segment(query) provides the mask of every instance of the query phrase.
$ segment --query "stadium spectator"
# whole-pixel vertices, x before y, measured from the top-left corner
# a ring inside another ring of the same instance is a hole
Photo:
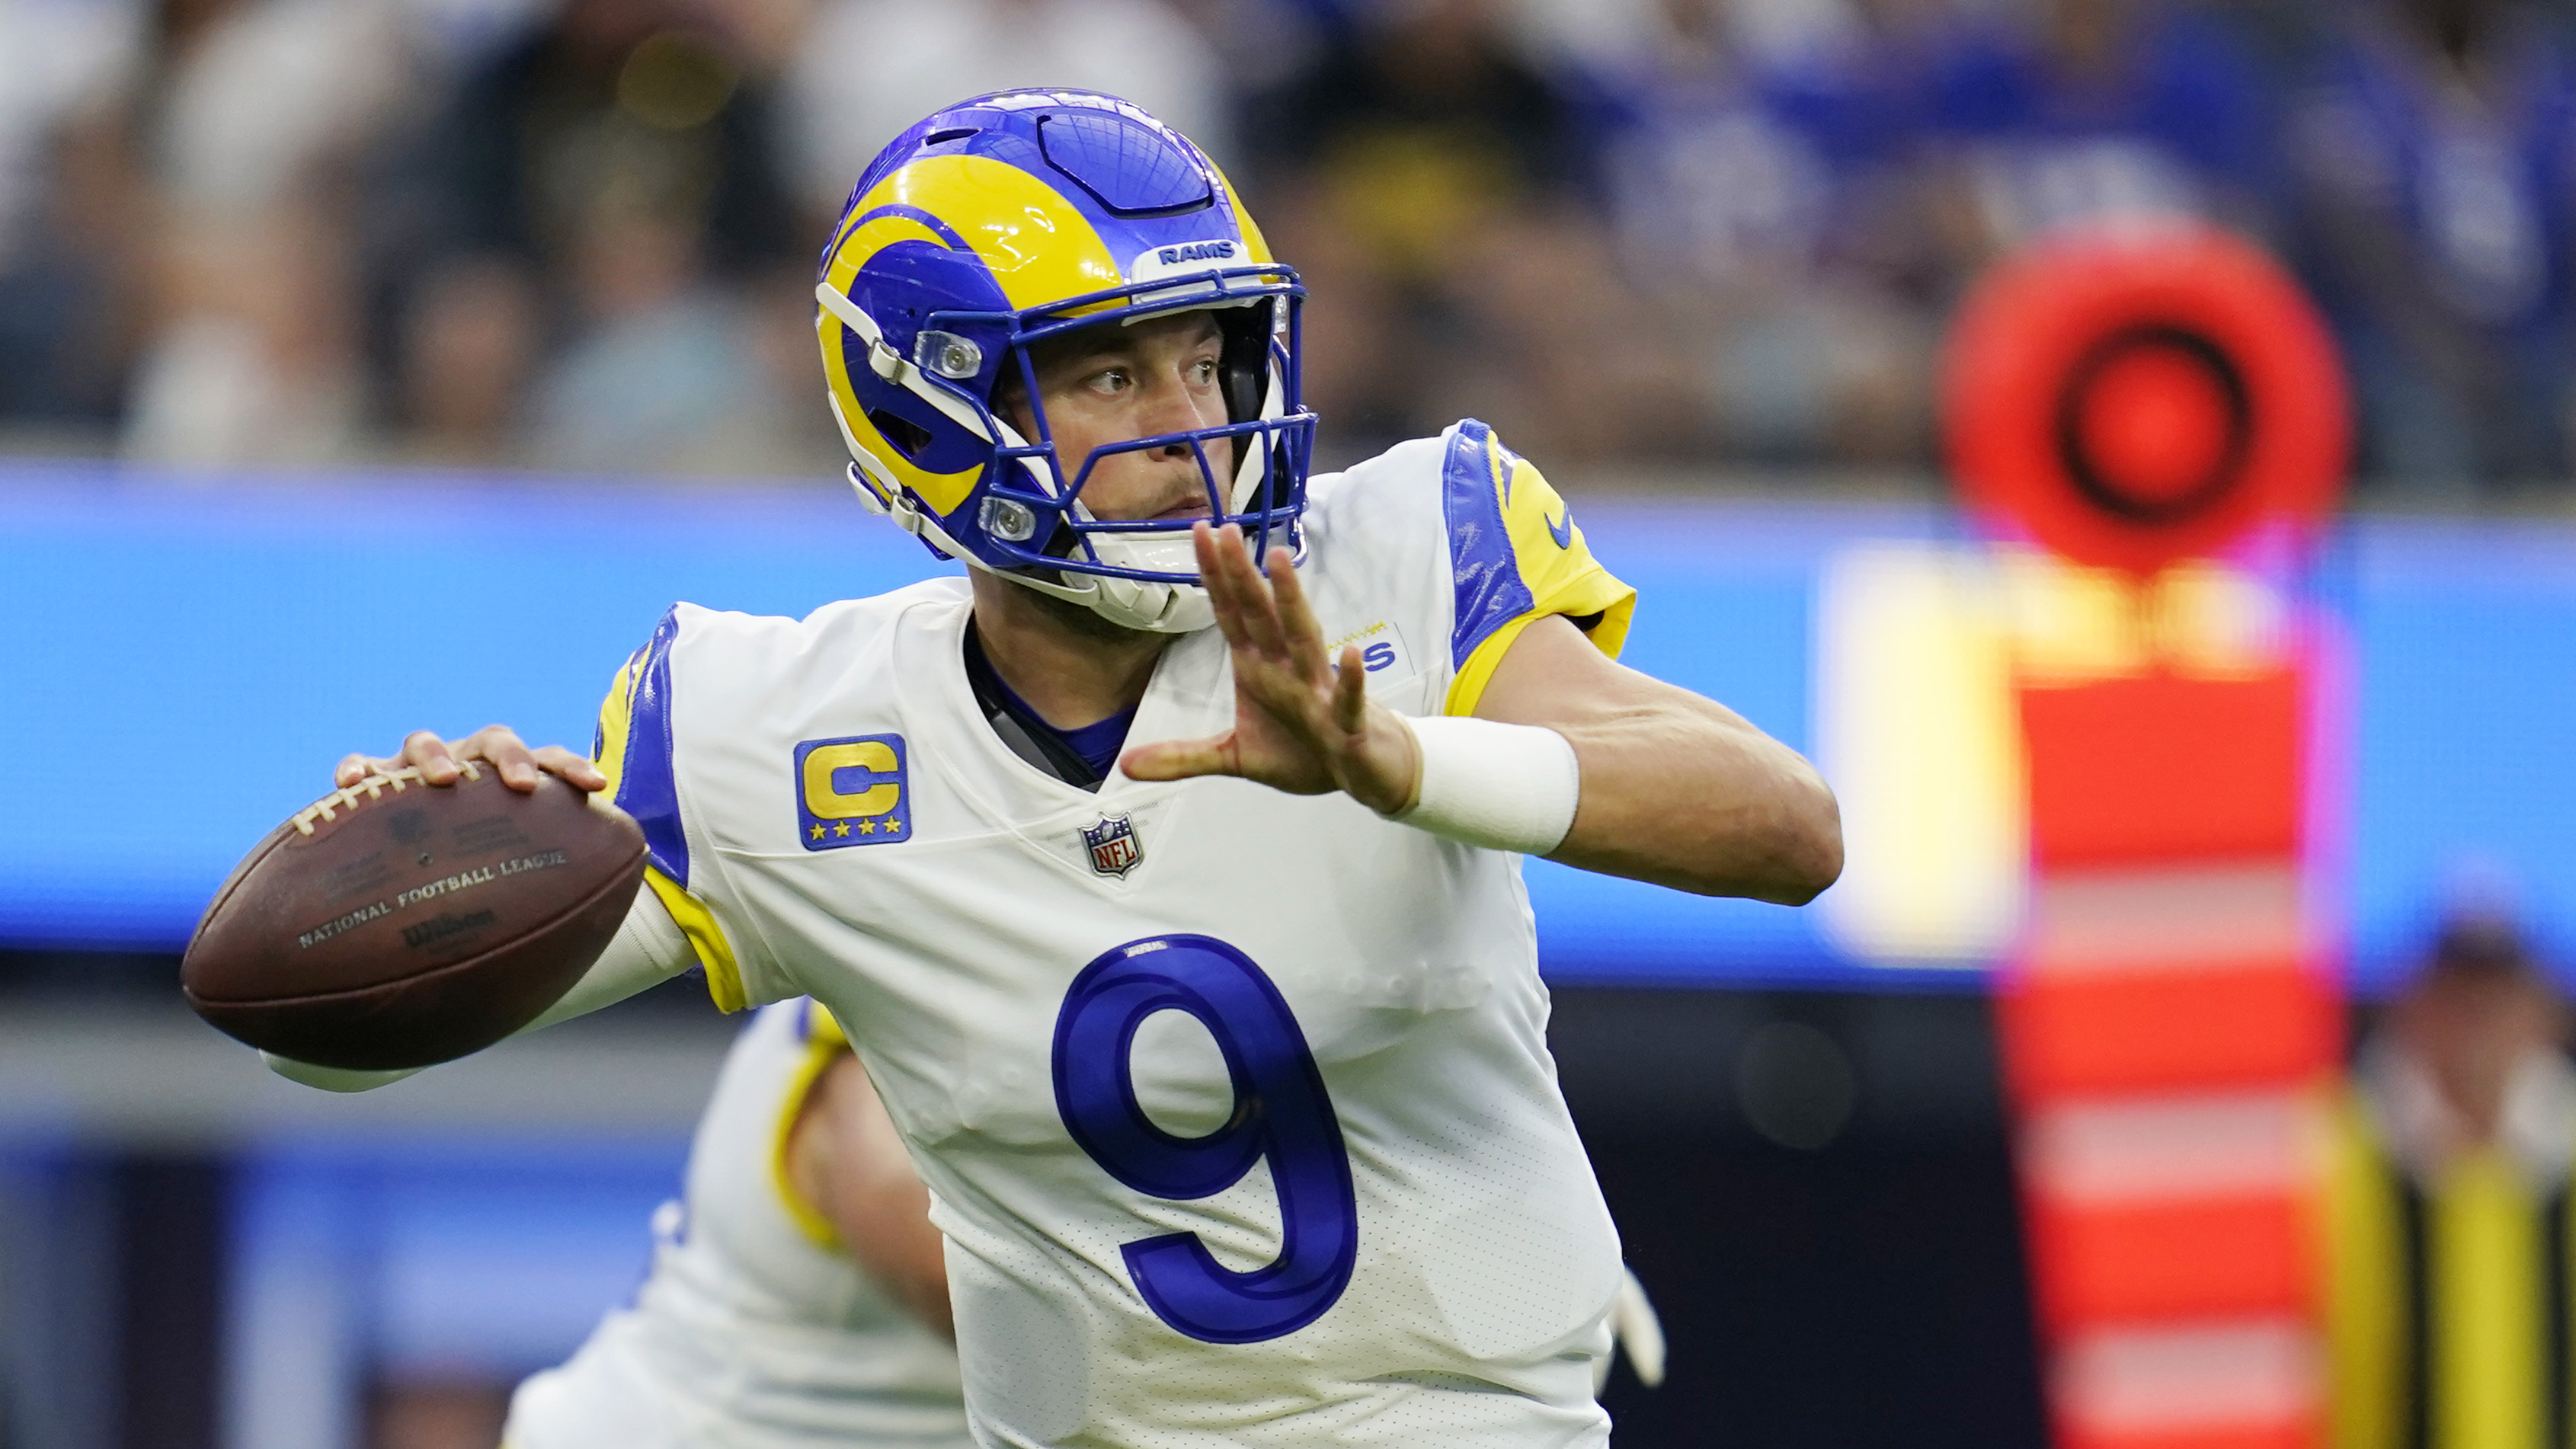
[[[1905,37],[1874,28],[1867,12],[1810,7],[1805,27],[1785,28],[1747,0],[1659,0],[1644,27],[1620,50],[1592,57],[1589,67],[1606,122],[1606,173],[1627,274],[1651,297],[1687,374],[1705,384],[1682,403],[1706,416],[1705,450],[1740,458],[1888,463],[1918,457],[1925,436],[1929,335],[1916,300],[1905,295],[1907,203],[1900,171],[1909,94]]]
[[[2571,384],[2576,384],[2576,224],[2567,183],[2576,164],[2576,53],[2563,16],[2509,0],[2384,0],[2344,8],[2296,114],[2289,149],[2302,185],[2309,281],[2334,319],[2360,397],[2364,473],[2415,492],[2468,497],[2476,487],[2568,477]]]
[[[149,333],[132,386],[123,446],[136,458],[185,463],[312,461],[347,455],[358,444],[366,404],[354,307],[352,170],[413,92],[415,52],[400,11],[364,0],[163,0],[154,11],[146,59],[133,78],[133,144],[155,196],[134,220],[152,248],[144,304]]]
[[[2016,26],[1988,16],[1953,25],[1924,95],[1929,176],[1942,200],[1931,212],[1960,286],[2002,252],[2058,228],[2076,225],[2140,226],[2177,216],[2207,219],[2266,240],[2278,234],[2281,186],[2260,70],[2243,36],[2217,12],[2153,0],[2043,0]]]
[[[114,0],[0,0],[0,107],[0,428],[99,426],[114,412],[115,371],[111,355],[130,259],[118,244],[134,191],[122,160],[116,96],[139,39],[133,12]]]
[[[1307,399],[1327,419],[1318,445],[1331,457],[1357,456],[1469,412],[1513,416],[1520,445],[1549,456],[1583,458],[1654,449],[1671,415],[1662,398],[1627,385],[1677,377],[1639,300],[1620,285],[1607,234],[1586,198],[1591,167],[1582,116],[1559,78],[1542,73],[1494,0],[1396,0],[1363,9],[1325,39],[1308,68],[1247,103],[1246,154],[1278,252],[1295,260],[1319,303],[1308,311]]]
[[[604,470],[732,470],[776,460],[775,445],[800,438],[781,404],[812,389],[769,370],[762,323],[784,276],[809,265],[781,168],[771,65],[795,36],[766,6],[665,0],[571,0],[468,77],[423,139],[417,180],[424,235],[398,265],[417,281],[398,295],[400,389],[423,447],[435,454],[478,457],[520,427],[527,456],[550,466]]]
[[[838,211],[859,174],[902,130],[927,113],[977,94],[1042,84],[1094,89],[1132,100],[1198,140],[1223,165],[1232,165],[1225,67],[1205,36],[1163,0],[953,0],[930,6],[909,0],[822,0],[785,74],[785,129],[801,208],[823,219],[808,229],[818,233]]]
[[[900,119],[973,90],[1042,81],[1125,93],[1209,140],[1316,286],[1308,376],[1328,458],[1348,458],[1461,413],[1512,414],[1526,446],[1569,461],[1923,462],[1931,347],[1950,302],[2000,252],[2061,225],[2205,217],[2291,249],[2334,321],[2359,393],[2364,470],[2419,493],[2565,479],[2576,466],[2576,282],[2565,180],[2576,168],[2576,43],[2555,0],[2240,0],[2027,0],[954,0],[0,0],[0,428],[87,427],[144,459],[255,463],[397,454],[470,464],[804,471],[837,451],[795,402],[817,384],[803,346],[814,234]],[[2246,42],[2298,30],[2296,67],[2267,76]],[[652,238],[632,251],[595,243],[616,227]]]
[[[2329,1190],[2330,1316],[2336,1449],[2483,1449],[2521,1443],[2563,1443],[2569,1430],[2564,1382],[2571,1295],[2568,1207],[2571,1158],[2576,1160],[2576,1077],[2564,1050],[2566,1006],[2507,920],[2474,913],[2451,922],[2359,1053],[2352,1090],[2338,1117]]]

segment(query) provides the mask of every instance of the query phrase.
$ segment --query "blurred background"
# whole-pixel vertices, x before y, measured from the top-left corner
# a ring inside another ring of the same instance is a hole
[[[1052,82],[1127,95],[1203,142],[1312,289],[1306,381],[1328,467],[1475,414],[1560,484],[1602,559],[1643,591],[1630,662],[1723,699],[1822,762],[1846,799],[1852,872],[1809,911],[1688,899],[1532,864],[1564,1083],[1673,1346],[1664,1388],[1613,1380],[1621,1444],[2035,1446],[2047,1435],[1990,986],[2028,906],[2004,656],[2082,624],[2106,584],[2035,559],[1995,561],[1949,502],[1936,419],[1941,341],[1964,294],[1996,257],[2059,231],[2212,223],[2260,243],[2300,280],[2331,326],[2356,404],[2350,505],[2314,552],[2231,560],[2236,615],[2311,619],[2319,664],[2304,867],[2316,934],[2349,986],[2360,1083],[2416,1042],[2474,1130],[2498,1138],[2500,1081],[2536,1061],[2564,1073],[2558,1002],[2576,962],[2576,3],[2410,0],[0,0],[0,1057],[0,1445],[8,1449],[489,1449],[509,1384],[561,1356],[632,1287],[730,1028],[691,982],[362,1099],[274,1082],[177,1003],[175,954],[229,864],[351,750],[496,720],[579,745],[608,676],[671,600],[793,613],[946,568],[851,506],[811,344],[812,259],[853,178],[902,125],[969,93]],[[2530,1171],[2562,1232],[2575,1125]],[[2548,1331],[2566,1336],[2566,1254],[2547,1265]]]

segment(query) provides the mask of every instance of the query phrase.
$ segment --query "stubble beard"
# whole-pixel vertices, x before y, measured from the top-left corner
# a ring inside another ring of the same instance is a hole
[[[1154,635],[1155,631],[1137,629],[1107,619],[1084,604],[1035,589],[1023,589],[1037,604],[1038,610],[1070,634],[1085,641],[1111,645],[1125,645]]]

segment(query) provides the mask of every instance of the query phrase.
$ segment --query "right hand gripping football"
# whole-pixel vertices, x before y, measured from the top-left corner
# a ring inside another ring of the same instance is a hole
[[[378,758],[354,752],[343,758],[335,769],[335,785],[345,789],[373,775],[383,775],[407,767],[417,768],[424,784],[447,787],[464,777],[464,761],[491,762],[505,785],[523,794],[534,792],[542,775],[551,774],[582,791],[595,792],[605,788],[607,780],[595,762],[560,745],[531,748],[509,727],[493,723],[453,743],[426,729],[409,734],[394,756]]]

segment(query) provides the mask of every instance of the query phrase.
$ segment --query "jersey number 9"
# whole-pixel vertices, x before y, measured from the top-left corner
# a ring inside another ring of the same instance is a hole
[[[1052,1073],[1059,1112],[1075,1142],[1112,1177],[1136,1191],[1163,1199],[1198,1200],[1229,1189],[1266,1156],[1283,1223],[1277,1260],[1251,1272],[1236,1272],[1219,1265],[1195,1233],[1172,1233],[1123,1244],[1122,1253],[1141,1297],[1166,1324],[1191,1338],[1220,1343],[1256,1342],[1292,1333],[1327,1311],[1348,1285],[1358,1252],[1356,1199],[1344,1141],[1324,1083],[1295,1018],[1271,980],[1240,950],[1204,935],[1174,934],[1127,943],[1102,954],[1075,978],[1062,1005],[1054,1034]],[[1203,1137],[1184,1138],[1163,1131],[1146,1116],[1135,1095],[1131,1056],[1136,1031],[1148,1017],[1163,1010],[1183,1010],[1205,1026],[1224,1055],[1235,1096],[1228,1123]]]

